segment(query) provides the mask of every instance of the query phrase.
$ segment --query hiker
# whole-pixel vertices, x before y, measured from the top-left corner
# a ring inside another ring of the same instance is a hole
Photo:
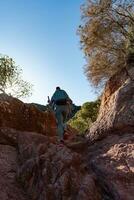
[[[66,124],[68,116],[70,113],[70,102],[72,102],[68,95],[64,90],[60,89],[60,87],[56,87],[56,90],[53,95],[51,99],[51,102],[50,103],[53,108],[53,110],[54,110],[57,122],[57,130],[59,138],[61,143],[64,143],[64,132],[66,128]]]

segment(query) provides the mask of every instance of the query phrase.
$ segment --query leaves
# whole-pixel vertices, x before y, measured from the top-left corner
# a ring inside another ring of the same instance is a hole
[[[22,78],[22,69],[18,66],[15,63],[13,59],[8,56],[4,56],[0,55],[0,91],[8,94],[18,98],[23,97],[25,97],[31,95],[32,85],[26,81],[25,82]]]
[[[81,106],[81,110],[77,112],[75,116],[69,121],[69,123],[72,127],[76,129],[82,134],[84,134],[87,129],[89,129],[89,128],[94,121],[96,120],[98,113],[100,105],[100,100],[96,100],[95,102],[88,102],[84,103],[82,107]]]
[[[129,53],[134,52],[134,1],[132,0],[87,0],[85,4],[82,7],[82,16],[83,24],[79,26],[78,32],[80,36],[81,41],[81,47],[85,53],[87,63],[85,69],[85,73],[88,79],[88,80],[92,82],[94,86],[98,86],[104,82],[104,83],[114,74],[119,70],[125,66],[126,64],[127,57]]]

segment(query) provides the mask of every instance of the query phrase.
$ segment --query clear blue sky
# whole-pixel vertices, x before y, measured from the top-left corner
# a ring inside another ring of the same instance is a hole
[[[32,97],[23,101],[42,103],[42,104],[46,103],[47,97],[52,95],[56,86],[61,86],[61,88],[65,89],[69,95],[76,104],[81,104],[87,101],[93,101],[96,97],[93,88],[91,88],[83,72],[83,67],[85,63],[84,56],[80,49],[79,38],[76,33],[78,27],[80,23],[80,7],[84,0],[0,0],[0,53],[8,55],[16,60],[16,64],[21,66],[23,70],[24,78],[34,84],[34,89]]]

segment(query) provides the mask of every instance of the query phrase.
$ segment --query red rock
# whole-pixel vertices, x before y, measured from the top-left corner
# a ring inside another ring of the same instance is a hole
[[[109,198],[117,200],[121,199],[122,200],[133,200],[134,194],[134,134],[128,133],[121,135],[110,135],[106,138],[101,141],[99,141],[92,146],[90,146],[88,150],[89,152],[88,158],[89,158],[90,165],[96,176],[98,186],[100,186],[103,196]]]
[[[104,91],[102,98],[101,105],[98,117],[96,121],[90,129],[88,137],[92,140],[100,139],[101,138],[112,132],[112,134],[115,132],[123,132],[121,133],[130,132],[134,132],[134,82],[132,78],[134,72],[134,68],[133,67],[129,69],[128,68],[128,73],[125,69],[125,68],[112,77],[111,78],[108,82]]]
[[[111,78],[107,85],[104,93],[102,99],[101,107],[98,119],[91,128],[88,138],[77,135],[74,129],[68,126],[66,136],[65,145],[59,146],[56,134],[56,124],[54,115],[50,112],[43,113],[33,106],[25,104],[17,99],[4,95],[0,95],[0,110],[1,108],[0,118],[0,200],[27,200],[27,194],[29,199],[40,200],[44,199],[49,200],[57,200],[61,199],[66,200],[100,200],[104,199],[111,200],[133,200],[134,194],[134,117],[133,112],[134,82],[130,77],[133,71],[131,67],[128,75],[124,69],[118,74]]]
[[[29,200],[28,195],[27,197],[23,190],[20,186],[16,181],[17,163],[17,153],[15,148],[8,145],[0,145],[0,200]]]
[[[39,199],[44,199],[42,198],[56,200],[62,199],[67,200],[67,199],[101,200],[101,196],[98,191],[98,188],[96,188],[95,178],[92,172],[88,171],[84,163],[83,164],[83,159],[82,155],[71,150],[64,145],[62,148],[57,145],[49,142],[49,138],[42,135],[37,135],[34,133],[24,133],[19,135],[18,140],[19,146],[19,152],[21,159],[18,176],[19,182],[24,185],[27,192],[32,198]],[[25,155],[25,151],[27,152]]]
[[[42,112],[35,107],[35,106],[27,104],[25,104],[21,101],[17,99],[4,94],[0,94],[0,112],[1,110],[0,117],[0,127],[8,127],[13,128],[17,130],[24,131],[31,131],[40,133],[51,136],[56,135],[56,122],[54,114],[51,112]]]

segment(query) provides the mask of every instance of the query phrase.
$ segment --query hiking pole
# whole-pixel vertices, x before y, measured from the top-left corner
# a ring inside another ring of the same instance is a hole
[[[48,105],[48,109],[49,111],[54,112],[53,104],[52,104],[50,99],[49,96],[47,96],[48,100],[47,99]]]
[[[51,101],[50,100],[49,96],[47,97],[48,99],[47,103],[48,102],[49,105]]]

